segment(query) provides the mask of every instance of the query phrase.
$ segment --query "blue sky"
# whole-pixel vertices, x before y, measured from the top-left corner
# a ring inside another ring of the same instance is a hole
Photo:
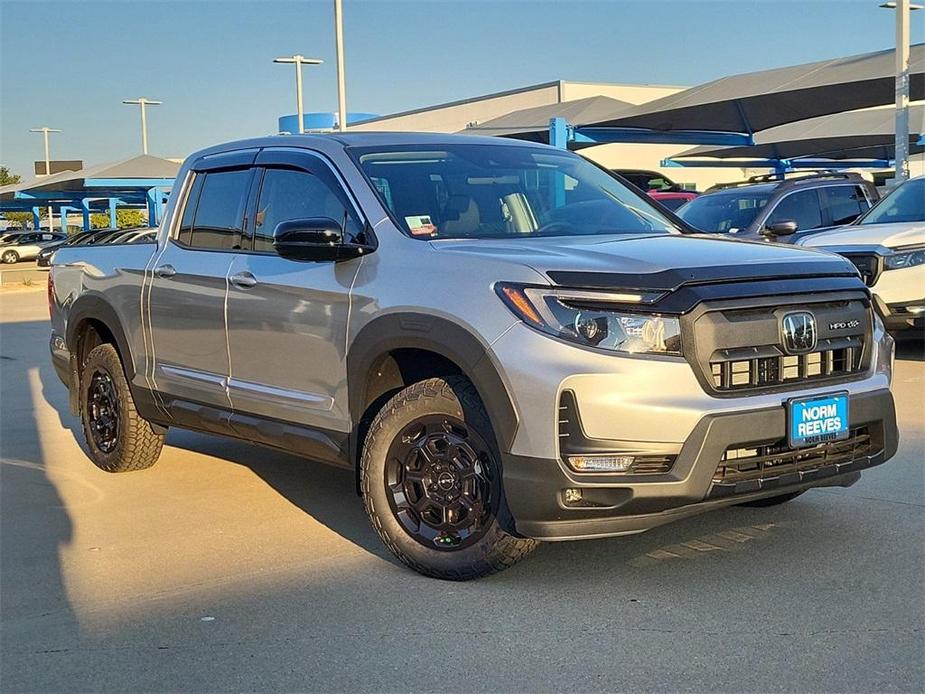
[[[137,107],[122,106],[121,99],[144,96],[165,102],[151,109],[149,124],[150,153],[178,157],[214,142],[274,132],[278,115],[294,111],[293,68],[272,64],[273,56],[297,53],[323,58],[326,65],[306,69],[306,110],[336,110],[332,1],[125,0],[121,2],[0,0],[0,161],[20,173],[30,173],[32,160],[42,156],[41,136],[27,130],[45,124],[65,131],[53,137],[52,157],[97,163],[130,156],[140,151]],[[893,47],[894,14],[877,7],[880,0],[607,0],[599,2],[565,1],[438,1],[344,0],[348,110],[386,113],[557,79],[611,82],[694,85],[720,76]],[[913,42],[925,41],[925,22],[914,21]]]

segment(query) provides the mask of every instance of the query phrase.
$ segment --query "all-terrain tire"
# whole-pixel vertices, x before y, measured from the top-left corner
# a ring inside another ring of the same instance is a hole
[[[366,435],[361,460],[361,487],[366,511],[371,523],[385,545],[400,561],[423,575],[439,579],[461,581],[475,579],[501,571],[518,562],[538,546],[536,540],[513,535],[513,520],[504,497],[499,453],[489,418],[473,385],[465,377],[452,376],[444,378],[430,378],[407,387],[393,396],[376,415]],[[479,526],[481,534],[473,533],[469,541],[457,547],[430,546],[419,537],[414,537],[399,518],[388,482],[387,460],[394,444],[420,421],[431,421],[444,416],[452,422],[455,432],[465,431],[462,441],[478,442],[482,450],[479,458],[484,464],[486,484],[492,504],[485,507],[494,509]]]
[[[763,508],[776,506],[790,501],[803,494],[805,490],[775,496],[762,498],[744,502],[737,505],[744,507]]]
[[[119,355],[112,344],[100,344],[91,350],[82,365],[79,381],[79,402],[83,431],[92,462],[101,469],[108,472],[125,472],[141,470],[151,467],[158,460],[164,441],[164,434],[155,430],[150,423],[137,413]],[[107,436],[101,439],[100,423],[108,410],[113,415],[105,420]],[[105,407],[100,407],[101,400],[105,400]],[[101,398],[100,391],[106,391]]]

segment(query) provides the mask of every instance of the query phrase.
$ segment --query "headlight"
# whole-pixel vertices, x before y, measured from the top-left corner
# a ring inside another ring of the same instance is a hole
[[[892,253],[884,257],[884,270],[898,269],[919,266],[925,264],[925,246],[917,246],[894,249]]]
[[[613,352],[681,355],[679,318],[645,311],[645,304],[654,303],[664,292],[608,291],[590,291],[528,286],[500,283],[496,287],[497,294],[513,313],[529,325],[543,332],[583,346]],[[639,311],[632,305],[639,305]]]

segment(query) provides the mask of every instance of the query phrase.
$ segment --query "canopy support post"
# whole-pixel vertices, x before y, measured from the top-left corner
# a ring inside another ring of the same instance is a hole
[[[109,226],[112,228],[117,228],[117,198],[109,198],[109,203],[108,207],[109,213]]]
[[[83,229],[85,231],[89,231],[91,228],[89,198],[82,198],[80,202],[81,206]]]
[[[41,227],[41,223],[40,208],[37,206],[33,206],[31,210],[32,212],[32,219],[33,229],[37,230]]]
[[[70,207],[62,205],[59,209],[60,221],[60,229],[62,233],[67,234],[68,220],[68,214]],[[49,230],[52,231],[51,217],[49,220]]]
[[[553,117],[549,123],[549,144],[560,149],[567,149],[569,138],[569,128],[566,119],[559,117]]]
[[[147,190],[146,195],[147,200],[148,222],[148,226],[154,227],[159,225],[161,218],[163,194],[162,190],[156,186]]]

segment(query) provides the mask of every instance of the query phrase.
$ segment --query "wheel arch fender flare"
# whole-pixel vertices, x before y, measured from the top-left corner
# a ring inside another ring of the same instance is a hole
[[[519,417],[508,385],[489,352],[488,345],[468,329],[446,318],[414,312],[397,312],[375,318],[364,326],[350,343],[347,353],[347,371],[350,415],[353,425],[350,440],[350,460],[356,462],[360,444],[358,440],[359,426],[365,404],[366,386],[373,367],[379,359],[397,349],[418,349],[433,352],[454,363],[475,387],[487,411],[499,446],[502,452],[510,449],[519,424]]]
[[[115,345],[121,357],[126,377],[130,386],[135,376],[135,364],[132,351],[117,312],[101,294],[93,293],[82,295],[76,299],[68,312],[65,338],[67,346],[73,357],[77,358],[79,343],[79,334],[83,326],[89,319],[105,326],[115,341]]]

